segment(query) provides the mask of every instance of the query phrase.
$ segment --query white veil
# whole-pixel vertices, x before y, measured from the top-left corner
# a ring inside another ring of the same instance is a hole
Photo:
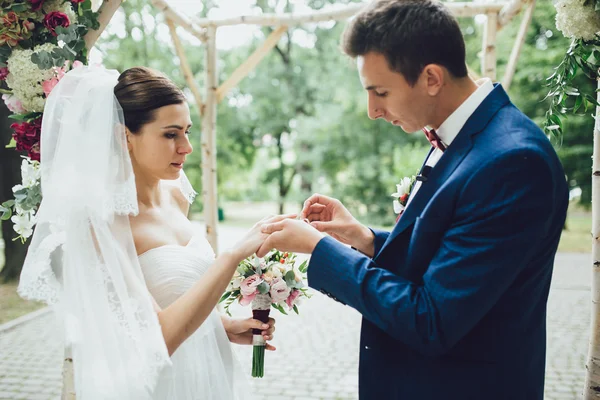
[[[117,71],[96,67],[81,67],[68,72],[53,90],[46,103],[41,134],[42,201],[37,217],[37,224],[22,272],[18,292],[22,297],[56,304],[65,321],[66,344],[72,347],[76,394],[78,400],[101,399],[139,400],[150,398],[161,370],[171,363],[157,317],[138,261],[128,217],[138,213],[135,180],[126,144],[123,113],[113,93],[119,75]],[[183,194],[191,201],[195,193],[182,171],[180,182]]]

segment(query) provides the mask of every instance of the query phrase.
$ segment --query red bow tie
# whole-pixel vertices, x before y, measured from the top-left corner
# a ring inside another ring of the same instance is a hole
[[[441,140],[437,134],[434,129],[429,130],[425,128],[422,129],[429,142],[430,142],[432,146],[439,149],[443,152],[446,150],[446,147]]]

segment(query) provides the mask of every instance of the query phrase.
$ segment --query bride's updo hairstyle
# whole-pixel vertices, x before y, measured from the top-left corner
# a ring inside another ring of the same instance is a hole
[[[184,103],[186,99],[183,93],[172,81],[162,74],[157,71],[144,67],[133,67],[125,71],[119,76],[117,85],[115,86],[114,93],[123,110],[125,124],[131,133],[138,133],[143,125],[154,121],[156,110],[165,106]]]

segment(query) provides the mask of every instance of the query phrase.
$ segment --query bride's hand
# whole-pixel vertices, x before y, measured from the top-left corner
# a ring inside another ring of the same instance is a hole
[[[272,224],[286,219],[295,218],[297,214],[285,214],[283,215],[271,216],[263,218],[254,225],[231,249],[231,251],[239,262],[248,257],[256,253],[269,235],[265,233],[261,232],[261,227],[266,224]]]
[[[261,321],[251,318],[240,319],[232,318],[223,315],[222,318],[223,324],[230,342],[243,345],[252,345],[252,329],[262,329],[261,334],[266,341],[273,339],[273,334],[275,330],[275,321],[273,318],[269,318],[268,324],[262,323]],[[277,349],[267,342],[266,346],[266,350],[273,351]]]

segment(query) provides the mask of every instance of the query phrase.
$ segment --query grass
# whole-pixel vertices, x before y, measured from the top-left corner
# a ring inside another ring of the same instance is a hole
[[[559,252],[591,252],[592,244],[591,228],[592,224],[591,212],[575,207],[571,207],[568,213],[566,227],[562,234],[558,249]]]
[[[567,229],[563,231],[558,252],[591,252],[591,213],[573,205],[569,211],[566,225]],[[269,203],[259,204],[230,203],[225,205],[225,214],[226,220],[221,223],[224,225],[249,228],[264,216],[278,212],[277,206]],[[43,307],[42,303],[27,301],[20,298],[16,292],[17,283],[0,284],[0,324],[14,319]],[[288,204],[284,212],[297,212],[300,206],[293,204]],[[0,241],[0,265],[3,265],[3,247]],[[382,228],[392,230],[391,226]],[[194,219],[202,216],[194,215]]]
[[[44,303],[23,300],[16,292],[17,286],[17,282],[12,282],[10,283],[0,284],[0,324],[4,323],[44,307]]]

